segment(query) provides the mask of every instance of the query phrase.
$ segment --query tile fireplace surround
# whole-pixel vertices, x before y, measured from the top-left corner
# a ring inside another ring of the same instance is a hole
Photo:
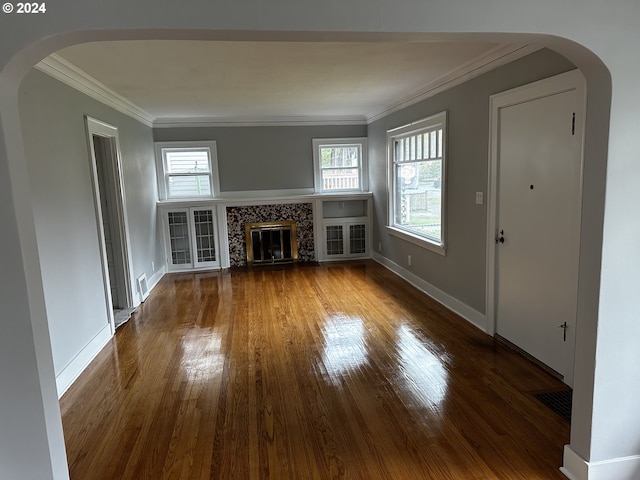
[[[298,252],[299,262],[305,262],[314,261],[315,256],[314,247],[314,226],[313,203],[296,203],[242,206],[226,206],[230,264],[231,267],[247,266],[245,227],[245,223],[276,222],[291,220],[296,222]]]

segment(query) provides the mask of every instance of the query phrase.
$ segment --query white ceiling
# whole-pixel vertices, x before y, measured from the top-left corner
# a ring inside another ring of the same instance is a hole
[[[70,64],[143,111],[156,124],[186,122],[268,122],[290,120],[322,120],[366,122],[427,96],[435,89],[442,89],[532,51],[525,45],[469,42],[309,42],[235,41],[117,41],[88,43],[62,49],[54,57]]]

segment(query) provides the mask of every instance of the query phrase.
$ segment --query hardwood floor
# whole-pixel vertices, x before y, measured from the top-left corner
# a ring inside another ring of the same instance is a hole
[[[362,262],[166,276],[60,401],[72,480],[155,479],[561,479],[562,446],[569,441],[569,424],[533,398],[532,392],[563,387],[561,383],[516,353],[504,347],[372,261]]]

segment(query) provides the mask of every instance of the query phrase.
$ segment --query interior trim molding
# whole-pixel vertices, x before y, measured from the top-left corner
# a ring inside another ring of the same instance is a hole
[[[571,480],[598,480],[621,479],[628,479],[635,478],[640,469],[640,455],[617,458],[609,460],[593,462],[586,461],[572,449],[570,445],[565,445],[564,449],[563,464],[560,470],[565,476]]]
[[[58,398],[61,398],[68,389],[110,340],[112,336],[110,323],[105,325],[80,351],[61,371],[56,377],[56,382]]]
[[[373,260],[377,262],[403,279],[436,301],[463,318],[477,328],[486,333],[486,316],[436,287],[392,261],[378,253],[373,252]]]
[[[196,117],[174,118],[158,118],[153,123],[153,128],[186,128],[219,127],[254,127],[277,126],[283,127],[288,126],[317,126],[328,125],[332,126],[339,125],[345,126],[354,125],[367,125],[367,119],[363,116],[338,116],[334,117],[320,116],[295,116],[291,117]]]
[[[159,207],[178,208],[201,205],[245,206],[296,203],[310,203],[316,200],[333,200],[335,201],[372,198],[372,192],[336,193],[314,193],[313,188],[301,189],[265,190],[238,191],[222,192],[219,197],[204,199],[164,200],[156,202]]]
[[[88,366],[110,340],[112,336],[109,323],[84,347],[83,347],[73,360],[67,364],[56,377],[56,383],[59,400],[80,375]],[[164,265],[154,273],[148,280],[148,290],[149,294],[166,273],[166,269]]]
[[[90,75],[55,53],[50,55],[37,64],[35,68],[100,102],[152,128],[240,127],[264,126],[368,125],[395,112],[438,94],[494,69],[537,51],[541,47],[525,44],[498,45],[483,55],[463,64],[437,79],[402,97],[379,112],[370,112],[366,115],[337,116],[231,117],[186,117],[182,118],[160,117],[156,118],[126,98],[111,89]]]
[[[148,280],[148,289],[149,295],[153,289],[160,281],[162,279],[166,272],[166,266],[163,266],[155,272]]]
[[[53,53],[35,65],[35,68],[50,76],[100,102],[150,127],[153,126],[154,117],[147,112],[131,102],[74,65],[64,59],[57,54]]]
[[[370,124],[400,110],[404,109],[414,104],[453,88],[483,74],[540,50],[541,47],[525,44],[509,44],[498,46],[487,53],[460,66],[441,77],[399,100],[397,103],[378,113],[371,113],[367,118],[367,123]]]

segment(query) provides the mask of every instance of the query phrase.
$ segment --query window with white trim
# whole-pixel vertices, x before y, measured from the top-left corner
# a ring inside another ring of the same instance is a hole
[[[181,199],[214,198],[219,192],[219,186],[216,147],[216,141],[206,142],[164,142],[155,144],[159,192],[160,198],[164,200]]]
[[[367,191],[368,187],[367,183],[366,138],[345,138],[343,139],[313,139],[313,153],[315,180],[315,191],[321,193],[334,192]]]
[[[444,255],[445,249],[445,200],[446,128],[446,111],[397,129],[390,130],[387,135],[389,166],[390,217],[389,221],[390,233],[427,247]]]

